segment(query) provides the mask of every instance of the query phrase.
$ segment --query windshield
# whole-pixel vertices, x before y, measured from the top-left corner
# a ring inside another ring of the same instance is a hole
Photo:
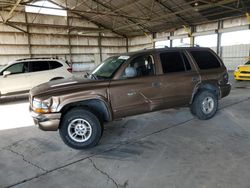
[[[2,70],[5,66],[4,65],[0,65],[0,70]]]
[[[246,64],[245,62],[245,65],[250,65],[250,61],[249,60]]]
[[[127,56],[115,56],[107,59],[94,70],[91,75],[98,79],[111,79],[114,75],[116,72],[120,67],[128,58]]]

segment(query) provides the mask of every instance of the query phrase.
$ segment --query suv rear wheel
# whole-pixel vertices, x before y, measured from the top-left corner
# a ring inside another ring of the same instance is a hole
[[[216,114],[218,107],[218,99],[216,95],[213,91],[207,90],[201,90],[196,96],[191,107],[191,112],[196,115],[199,119],[206,120],[211,118]]]
[[[65,114],[65,115],[62,120],[59,131],[61,137],[65,144],[75,149],[84,149],[88,148],[93,147],[98,144],[102,134],[102,127],[100,122],[96,116],[92,113],[84,109],[80,109],[78,108],[72,110]]]

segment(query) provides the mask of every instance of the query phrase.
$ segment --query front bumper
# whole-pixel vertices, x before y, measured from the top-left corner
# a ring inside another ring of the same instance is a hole
[[[225,85],[220,86],[220,93],[221,91],[220,95],[221,93],[221,98],[228,96],[231,90],[231,85],[232,84],[228,83]]]
[[[234,74],[235,80],[250,80],[250,73],[246,73],[236,72]]]
[[[61,115],[61,113],[42,114],[39,114],[35,112],[30,109],[31,117],[32,115],[35,125],[37,125],[41,130],[48,131],[57,131],[59,127]]]

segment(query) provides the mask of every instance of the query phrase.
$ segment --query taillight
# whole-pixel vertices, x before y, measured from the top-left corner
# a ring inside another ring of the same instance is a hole
[[[227,84],[229,80],[229,76],[227,72],[223,74],[222,79],[219,80],[219,83],[220,85]]]
[[[228,84],[229,78],[228,72],[227,71],[223,76],[223,78],[226,84],[227,82]]]
[[[71,74],[72,72],[72,68],[71,67],[67,69]]]

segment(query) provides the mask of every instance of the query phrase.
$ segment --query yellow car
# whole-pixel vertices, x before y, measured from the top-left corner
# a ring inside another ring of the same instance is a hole
[[[238,66],[239,67],[235,70],[234,74],[235,80],[241,81],[242,80],[250,80],[250,60],[246,63],[244,64],[246,65],[242,65]]]

